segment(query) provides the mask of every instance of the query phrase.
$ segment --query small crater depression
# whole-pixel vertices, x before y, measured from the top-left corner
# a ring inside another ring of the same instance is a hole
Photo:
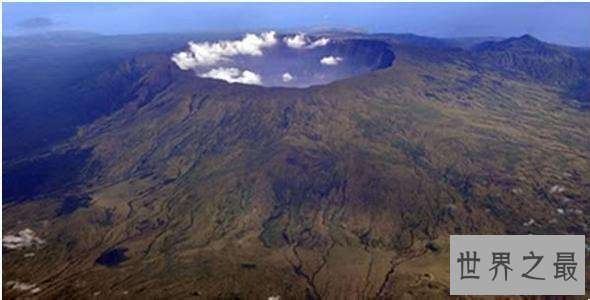
[[[116,248],[110,249],[104,252],[97,258],[95,262],[100,265],[108,267],[116,267],[121,263],[129,259],[125,253],[129,250],[126,248],[120,247]]]
[[[309,35],[302,33],[287,35],[279,35],[272,31],[260,34],[247,34],[242,39],[201,43],[189,42],[187,49],[173,54],[171,58],[180,69],[195,72],[196,76],[221,80],[232,83],[238,83],[277,87],[297,87],[301,88],[316,85],[320,85],[389,67],[393,64],[395,56],[389,45],[382,41],[358,39],[326,35]]]

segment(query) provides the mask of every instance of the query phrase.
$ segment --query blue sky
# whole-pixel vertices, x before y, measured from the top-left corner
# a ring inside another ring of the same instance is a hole
[[[360,29],[370,32],[411,33],[437,37],[498,36],[504,37],[517,36],[527,33],[547,41],[569,45],[590,46],[590,3],[373,3],[302,3],[298,4],[276,3],[245,3],[241,4],[221,3],[214,4],[200,3],[3,3],[3,30],[7,35],[24,34],[50,30],[78,30],[109,34],[152,33],[159,32],[230,31],[251,31],[267,29],[286,30],[299,30],[313,28],[349,28]]]

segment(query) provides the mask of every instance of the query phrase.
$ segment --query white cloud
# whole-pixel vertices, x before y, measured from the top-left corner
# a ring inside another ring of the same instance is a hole
[[[288,47],[298,49],[312,49],[324,46],[328,44],[330,40],[327,38],[323,37],[312,42],[304,33],[299,33],[291,37],[287,36],[282,39]]]
[[[200,77],[217,79],[232,83],[252,84],[256,85],[260,85],[262,82],[260,75],[250,71],[246,70],[242,71],[237,68],[227,68],[220,67],[211,70],[205,73],[199,74]]]
[[[329,66],[333,66],[338,65],[342,60],[343,62],[343,58],[339,57],[331,56],[326,56],[328,57],[323,57],[320,62],[321,64]]]
[[[282,75],[282,81],[285,82],[290,82],[294,78],[291,74],[287,72]]]
[[[311,43],[308,47],[309,49],[313,49],[314,48],[326,46],[330,41],[330,39],[323,37]]]
[[[9,249],[17,249],[26,248],[30,247],[34,245],[40,245],[46,242],[40,238],[36,236],[32,229],[26,229],[22,230],[16,235],[4,235],[2,241],[3,247]]]
[[[299,49],[303,48],[307,43],[307,39],[304,33],[300,33],[294,36],[290,37],[288,37],[288,36],[283,39],[285,43],[286,43],[288,47]]]
[[[226,41],[221,41],[214,43],[205,42],[201,43],[189,42],[189,50],[173,54],[171,59],[183,70],[192,69],[201,66],[211,66],[216,64],[221,61],[229,60],[229,57],[239,55],[262,56],[262,49],[275,45],[277,41],[275,31],[270,31],[259,35],[251,34],[246,34],[244,38],[240,40]]]

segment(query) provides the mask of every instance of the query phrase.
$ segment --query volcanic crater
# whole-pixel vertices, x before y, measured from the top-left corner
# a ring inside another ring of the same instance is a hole
[[[279,35],[271,31],[259,35],[247,34],[242,39],[200,43],[188,42],[188,49],[173,54],[172,59],[178,67],[184,70],[195,72],[197,76],[222,80],[232,83],[252,84],[270,87],[294,87],[303,88],[311,86],[320,85],[389,67],[393,64],[395,56],[388,43],[377,40],[357,39],[329,36],[309,36],[303,33],[291,35]]]

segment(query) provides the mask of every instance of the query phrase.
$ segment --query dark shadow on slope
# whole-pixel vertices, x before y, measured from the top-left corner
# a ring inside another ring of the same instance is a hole
[[[59,190],[76,183],[81,179],[85,170],[92,172],[93,166],[86,170],[87,164],[91,156],[91,149],[83,150],[71,150],[61,154],[54,154],[21,162],[4,168],[3,185],[3,204],[30,199],[38,195],[49,193]],[[69,208],[64,211],[71,210]]]

